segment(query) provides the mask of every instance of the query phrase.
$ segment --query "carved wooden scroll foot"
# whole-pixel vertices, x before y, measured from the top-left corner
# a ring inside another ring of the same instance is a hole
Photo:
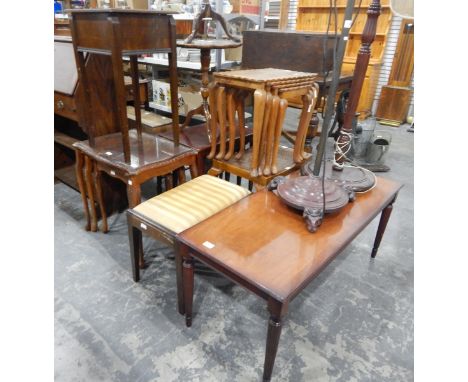
[[[309,232],[314,233],[317,231],[318,227],[322,224],[323,218],[323,209],[319,208],[305,208],[303,212],[303,217],[306,223],[307,228]]]

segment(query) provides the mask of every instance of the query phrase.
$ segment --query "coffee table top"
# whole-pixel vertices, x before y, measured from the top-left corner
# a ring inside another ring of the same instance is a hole
[[[338,213],[327,215],[316,233],[308,232],[301,213],[288,207],[273,193],[265,190],[254,194],[244,199],[178,235],[178,239],[198,253],[196,257],[216,265],[217,269],[223,269],[234,278],[240,279],[250,289],[265,298],[271,297],[282,302],[291,300],[337,256],[393,199],[403,185],[383,178],[379,178],[376,187],[368,193],[359,195],[354,203],[350,203]]]

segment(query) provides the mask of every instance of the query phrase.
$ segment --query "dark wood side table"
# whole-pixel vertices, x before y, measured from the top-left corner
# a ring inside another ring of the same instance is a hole
[[[202,262],[267,301],[270,317],[267,336],[263,381],[270,381],[281,332],[283,318],[288,310],[288,304],[381,212],[381,217],[371,257],[375,257],[392,210],[392,206],[402,185],[386,179],[378,178],[377,186],[369,192],[358,196],[354,203],[350,203],[337,214],[326,216],[320,230],[312,235],[307,230],[300,213],[284,205],[276,195],[265,190],[251,195],[199,224],[179,234],[177,238],[180,243],[179,261],[183,261],[183,272],[177,276],[182,280],[186,319],[186,325],[191,327],[194,277],[193,268],[194,258]]]

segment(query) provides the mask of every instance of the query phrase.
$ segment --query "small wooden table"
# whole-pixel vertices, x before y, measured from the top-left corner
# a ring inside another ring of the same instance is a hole
[[[243,104],[245,96],[253,93],[254,107],[252,153],[249,167],[250,179],[257,184],[264,185],[268,182],[267,178],[276,175],[287,175],[280,172],[276,161],[278,154],[281,132],[286,110],[288,103],[296,103],[302,106],[302,110],[298,128],[298,135],[291,160],[291,171],[297,168],[310,155],[303,152],[304,144],[307,130],[317,96],[318,90],[315,84],[316,74],[272,68],[252,69],[215,73],[215,86],[210,104],[214,104],[216,100],[220,132],[220,149],[216,156],[214,145],[208,158],[214,158],[211,176],[223,171],[233,172],[245,170],[227,163],[232,157],[233,151],[231,146],[227,152],[224,144],[226,133],[226,126],[229,125],[229,136],[234,125],[234,111],[238,107],[233,105],[233,99],[240,98],[234,104]],[[240,152],[235,156],[237,160],[241,159],[244,153]],[[225,122],[227,108],[228,123]],[[214,123],[212,129],[212,135],[215,128]]]
[[[188,112],[186,119],[181,128],[182,130],[187,126],[188,126],[191,120],[194,115],[203,115],[207,119],[207,111],[209,111],[208,103],[209,91],[209,73],[211,57],[211,49],[227,49],[239,47],[243,43],[225,39],[195,39],[190,42],[186,42],[185,40],[177,40],[177,46],[184,48],[200,49],[201,53],[200,61],[201,63],[202,85],[200,90],[203,100],[202,104],[198,107]],[[206,124],[208,138],[211,139],[210,127],[209,123]]]
[[[313,234],[307,231],[300,213],[284,205],[274,193],[264,190],[247,197],[210,218],[179,234],[177,238],[180,243],[179,261],[183,261],[183,274],[178,273],[178,280],[182,280],[186,320],[186,325],[191,327],[194,277],[193,270],[193,258],[199,260],[228,278],[266,300],[270,314],[266,346],[263,380],[270,381],[281,332],[283,318],[287,311],[289,302],[301,292],[380,212],[382,212],[371,257],[375,257],[392,210],[392,206],[402,185],[379,177],[375,188],[366,194],[359,195],[354,203],[350,203],[337,214],[326,216],[320,230]]]

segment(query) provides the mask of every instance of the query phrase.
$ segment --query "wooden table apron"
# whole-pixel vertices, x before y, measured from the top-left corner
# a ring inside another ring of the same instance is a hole
[[[251,195],[206,220],[179,234],[176,238],[179,243],[178,260],[184,263],[182,269],[178,276],[178,285],[183,285],[183,291],[187,326],[191,326],[193,293],[193,257],[218,271],[228,278],[266,300],[270,314],[268,329],[263,381],[270,381],[282,326],[282,320],[288,309],[288,305],[377,215],[382,212],[371,257],[375,257],[392,210],[392,206],[402,185],[386,179],[378,178],[377,186],[368,193],[359,195],[354,203],[350,203],[338,213],[325,216],[323,224],[315,234],[308,233],[300,213],[284,205],[276,195],[266,190]]]

